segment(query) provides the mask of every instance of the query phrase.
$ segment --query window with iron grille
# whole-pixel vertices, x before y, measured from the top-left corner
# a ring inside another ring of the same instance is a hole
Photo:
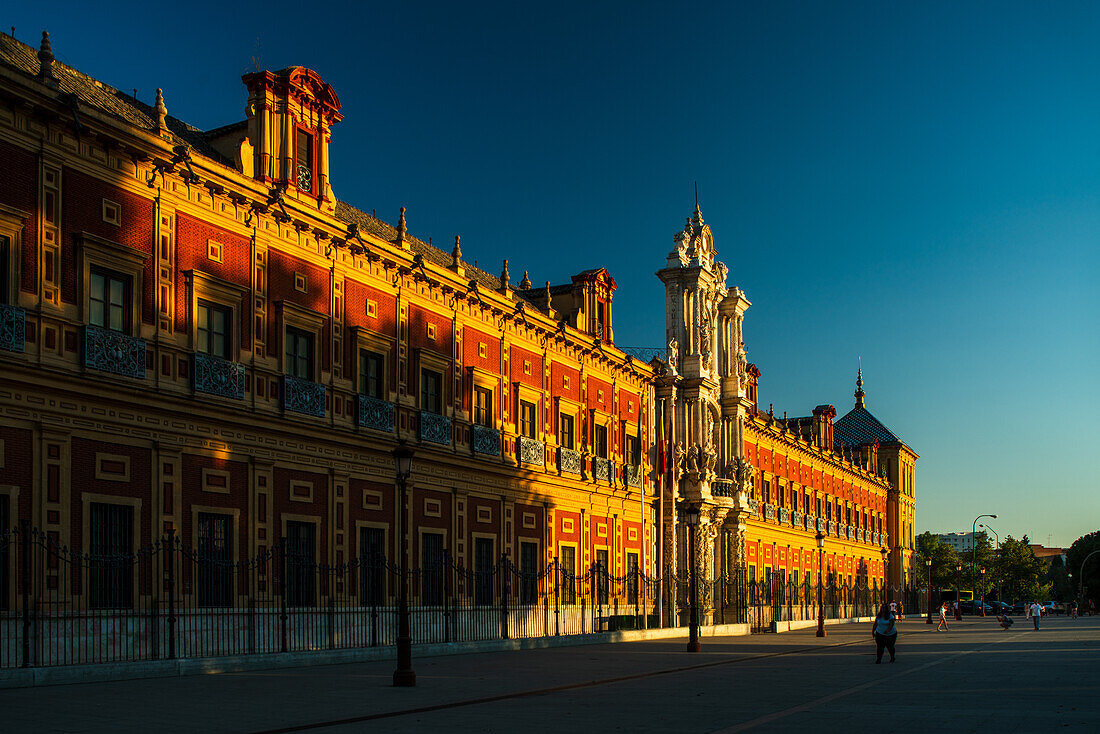
[[[384,368],[385,358],[382,354],[366,350],[359,350],[359,379],[358,388],[361,395],[377,399],[384,399]]]
[[[576,565],[576,549],[571,546],[561,546],[559,559],[560,571],[560,597],[561,603],[572,604],[576,601],[575,573]]]
[[[9,495],[0,495],[0,610],[6,610],[10,608],[10,599],[11,591],[9,587],[10,572],[9,566],[12,555],[10,549],[15,541],[14,535],[11,531],[9,508]]]
[[[286,327],[286,361],[285,370],[287,375],[303,380],[313,381],[313,346],[314,334],[292,327]]]
[[[420,559],[421,587],[421,603],[425,605],[437,605],[442,604],[444,596],[443,573],[443,535],[439,533],[424,533],[421,537],[421,555]]]
[[[639,554],[637,553],[627,553],[627,591],[629,604],[637,604],[639,600]]]
[[[316,569],[315,550],[316,526],[313,522],[287,521],[286,548],[286,586],[285,590],[287,605],[297,607],[316,607],[316,587],[315,583]]]
[[[526,401],[520,401],[520,434],[533,440],[536,436],[536,409],[534,404]]]
[[[425,369],[421,371],[421,397],[420,410],[436,414],[442,414],[442,374],[436,371]]]
[[[574,449],[574,416],[560,412],[558,422],[558,442],[560,446],[570,449]]]
[[[129,315],[130,293],[130,278],[107,270],[93,267],[90,272],[89,315],[89,323],[102,328],[128,334],[131,328]]]
[[[605,605],[609,603],[609,577],[608,573],[609,555],[607,549],[603,550],[597,550],[595,553],[596,595],[598,604]]]
[[[361,603],[365,605],[378,605],[384,603],[385,587],[385,532],[382,528],[364,527],[360,529],[359,548],[359,559],[361,571],[361,588],[360,593]]]
[[[596,425],[594,431],[594,450],[597,457],[604,458],[608,458],[608,436],[607,427],[602,425]]]
[[[493,539],[478,537],[475,541],[475,603],[479,605],[489,605],[493,603],[493,588],[495,564],[493,550],[494,546]]]
[[[230,339],[231,309],[200,300],[197,305],[197,321],[196,325],[197,351],[225,359],[230,359]]]
[[[520,541],[520,570],[521,574],[520,595],[521,604],[532,604],[537,602],[538,584],[538,543]]]
[[[133,565],[133,508],[128,505],[101,503],[91,503],[89,519],[89,604],[91,608],[128,608],[132,607]]]
[[[489,388],[481,387],[474,387],[474,420],[475,424],[483,426],[491,427],[493,422],[493,392]]]
[[[199,513],[197,530],[199,563],[198,594],[200,607],[227,607],[232,605],[232,590],[231,519],[229,515],[209,513]]]

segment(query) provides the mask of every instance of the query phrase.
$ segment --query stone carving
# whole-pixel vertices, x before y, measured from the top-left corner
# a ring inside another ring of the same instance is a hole
[[[667,360],[670,370],[673,375],[677,375],[679,362],[678,351],[678,343],[674,336],[668,343]]]
[[[712,295],[705,291],[701,294],[700,303],[700,311],[699,334],[700,353],[705,367],[710,368],[712,352],[711,346],[714,314],[714,306],[712,302]]]

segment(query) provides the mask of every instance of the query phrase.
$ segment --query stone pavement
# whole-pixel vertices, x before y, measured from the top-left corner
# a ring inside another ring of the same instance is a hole
[[[817,639],[812,630],[749,637],[705,638],[701,654],[684,653],[684,640],[660,640],[415,659],[418,687],[398,690],[389,685],[394,663],[387,661],[238,673],[0,690],[0,731],[11,732],[398,732],[642,732],[833,731],[920,732],[949,727],[952,732],[1100,731],[1100,616],[1078,620],[1046,619],[1037,633],[1020,618],[1011,632],[1000,631],[993,619],[968,618],[942,633],[918,620],[901,623],[897,663],[875,665],[868,624],[831,627],[827,639]]]

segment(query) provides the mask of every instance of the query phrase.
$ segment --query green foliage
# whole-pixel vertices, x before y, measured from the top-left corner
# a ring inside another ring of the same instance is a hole
[[[934,588],[941,588],[954,587],[957,580],[957,567],[960,562],[960,558],[954,549],[931,532],[924,532],[917,536],[913,565],[918,579],[923,575],[923,583],[927,583],[927,569],[925,558],[932,558],[932,583]]]
[[[1084,598],[1094,600],[1100,607],[1100,552],[1089,561],[1084,570],[1084,579],[1081,578],[1082,563],[1091,551],[1100,550],[1100,531],[1096,531],[1080,537],[1071,545],[1066,554],[1066,564],[1068,573],[1073,574],[1072,587],[1075,594],[1079,594],[1081,590],[1081,582],[1084,581]]]
[[[1003,590],[1003,598],[1014,601],[1035,600],[1045,600],[1053,593],[1050,584],[1044,582],[1046,570],[1043,562],[1036,558],[1026,542],[1007,536],[997,554],[997,579]]]

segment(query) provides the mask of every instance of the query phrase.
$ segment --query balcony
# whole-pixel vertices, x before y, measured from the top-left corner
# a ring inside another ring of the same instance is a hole
[[[857,531],[854,527],[849,525],[847,528],[847,538],[850,540],[857,540]]]
[[[581,475],[583,468],[583,461],[581,453],[575,450],[563,447],[558,447],[558,467],[560,472]]]
[[[799,528],[803,528],[803,518],[802,513],[796,510],[791,512],[791,522],[794,527]]]
[[[137,379],[144,379],[146,374],[146,345],[142,339],[92,325],[85,325],[84,330],[84,344],[83,363],[85,367]]]
[[[714,497],[733,498],[735,493],[733,481],[728,479],[716,479],[711,481],[711,492]]]
[[[423,442],[428,442],[444,446],[450,446],[452,436],[451,419],[446,416],[426,411],[420,411],[418,438]]]
[[[755,498],[750,498],[748,502],[750,510],[752,514],[759,514],[760,509],[760,505],[759,501]]]
[[[517,445],[520,463],[525,464],[541,466],[545,466],[545,447],[544,442],[524,436],[517,436]]]
[[[290,411],[323,418],[326,414],[326,386],[287,375],[283,375],[282,403],[284,411]]]
[[[357,422],[359,426],[389,433],[394,432],[395,420],[395,404],[390,402],[360,394],[358,398],[357,415]]]
[[[779,521],[781,524],[785,524],[789,523],[790,519],[790,513],[788,509],[784,507],[779,507]]]
[[[825,533],[827,528],[827,524],[825,519],[818,517],[816,520],[816,530],[821,533]]]
[[[194,391],[232,399],[241,400],[244,396],[244,380],[245,370],[244,365],[212,355],[203,353],[194,353],[193,358],[192,383]]]
[[[611,479],[611,459],[595,457],[592,459],[593,471],[593,476],[596,481],[602,481],[610,483]]]
[[[632,487],[641,487],[642,481],[642,474],[641,467],[637,465],[624,465],[623,469],[624,479],[627,486]]]
[[[827,523],[828,529],[827,531],[829,535],[835,535],[837,530],[837,525],[835,521],[829,520]]]
[[[765,520],[770,521],[775,519],[776,515],[776,509],[773,505],[769,504],[763,504],[763,512]]]
[[[502,444],[500,431],[487,426],[474,424],[473,429],[473,451],[478,454],[493,456],[500,456]]]
[[[19,307],[0,303],[0,349],[13,352],[24,353],[25,343],[25,310]]]

